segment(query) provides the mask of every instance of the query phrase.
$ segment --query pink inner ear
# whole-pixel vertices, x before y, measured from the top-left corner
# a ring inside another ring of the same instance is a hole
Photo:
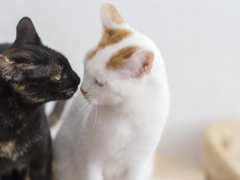
[[[132,76],[135,77],[140,77],[144,75],[145,74],[149,74],[151,70],[154,57],[154,56],[153,52],[145,50],[139,52],[134,55],[133,55],[131,63],[130,68],[132,72]]]
[[[152,52],[148,52],[146,55],[146,60],[143,65],[144,69],[146,74],[150,73],[152,66],[154,55]]]
[[[142,66],[140,70],[141,74],[144,74],[142,73],[146,74],[150,73],[150,72],[152,68],[152,66],[154,55],[152,52],[148,51],[144,51],[142,52],[141,52],[143,57],[142,58]]]

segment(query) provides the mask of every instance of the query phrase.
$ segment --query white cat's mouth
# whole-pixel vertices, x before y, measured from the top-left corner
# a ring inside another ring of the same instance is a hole
[[[88,95],[83,95],[86,101],[94,105],[100,104],[98,102],[95,98]]]

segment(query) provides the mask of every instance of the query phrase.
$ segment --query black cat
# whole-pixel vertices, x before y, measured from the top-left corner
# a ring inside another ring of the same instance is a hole
[[[17,26],[17,36],[15,41],[12,45],[6,44],[0,46],[0,51],[2,51],[0,55],[0,180],[11,179],[25,175],[31,180],[51,180],[52,151],[50,134],[46,116],[44,110],[44,103],[55,100],[64,100],[70,98],[76,91],[81,80],[72,69],[67,59],[61,54],[43,45],[36,31],[32,22],[29,18],[26,17],[21,20]]]
[[[9,48],[11,45],[12,44],[5,43],[4,44],[0,44],[0,53],[1,53],[5,50]]]

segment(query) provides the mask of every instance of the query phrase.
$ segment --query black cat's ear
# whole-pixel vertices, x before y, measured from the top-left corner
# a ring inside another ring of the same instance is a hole
[[[26,17],[23,17],[19,22],[17,26],[17,30],[16,39],[14,43],[15,47],[16,46],[24,44],[30,44],[37,45],[41,44],[41,41],[39,37],[33,24],[33,23],[30,18]]]

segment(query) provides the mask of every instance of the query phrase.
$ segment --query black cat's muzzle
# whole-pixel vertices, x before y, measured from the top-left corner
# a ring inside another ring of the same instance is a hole
[[[65,87],[65,89],[61,91],[61,93],[64,97],[65,96],[66,99],[72,97],[78,89],[78,87],[80,83],[81,80],[80,79],[76,73],[74,72],[71,77],[70,79],[69,77],[69,79],[67,87]]]

